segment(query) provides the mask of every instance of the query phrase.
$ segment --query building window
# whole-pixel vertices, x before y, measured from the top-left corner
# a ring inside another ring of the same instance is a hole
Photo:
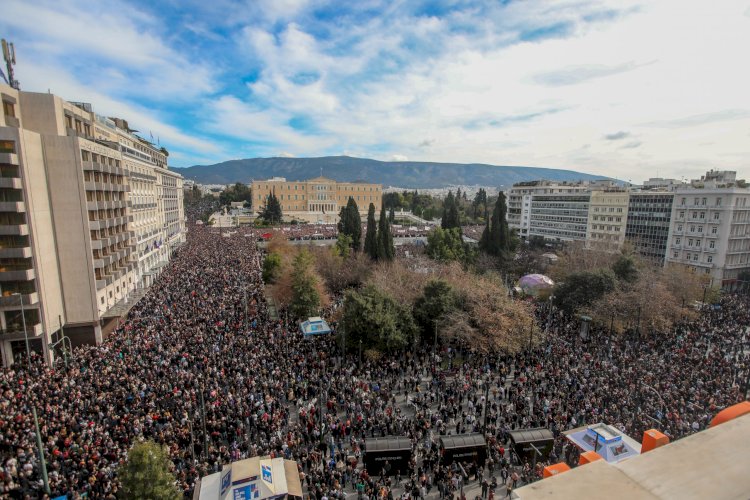
[[[12,117],[16,117],[15,116],[14,104],[8,101],[2,101],[3,107],[3,111],[4,115]]]
[[[709,243],[709,247],[710,249],[714,249],[715,247],[715,241],[713,240],[712,239]]]
[[[714,235],[718,234],[717,233],[717,227],[713,227],[711,233]]]
[[[714,204],[718,207],[722,205],[721,204],[722,198],[718,197],[720,198],[716,198],[716,203]]]
[[[15,143],[14,141],[6,140],[0,140],[0,153],[15,153]]]
[[[716,211],[713,215],[713,219],[715,220],[719,220],[719,215],[721,215],[717,212]]]

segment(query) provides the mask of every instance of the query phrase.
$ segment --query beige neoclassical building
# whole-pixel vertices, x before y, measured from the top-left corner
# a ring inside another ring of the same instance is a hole
[[[350,196],[356,202],[363,219],[367,214],[370,202],[374,204],[376,213],[380,211],[382,198],[382,185],[357,182],[339,182],[323,177],[302,181],[288,181],[282,177],[275,177],[269,180],[253,181],[251,185],[254,211],[259,213],[265,205],[270,194],[274,192],[278,199],[285,219],[292,219],[301,220],[312,223],[337,223],[340,208],[346,205]]]

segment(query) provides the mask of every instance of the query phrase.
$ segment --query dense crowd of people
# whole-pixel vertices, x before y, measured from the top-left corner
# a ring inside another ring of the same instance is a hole
[[[624,336],[613,338],[594,330],[586,340],[578,336],[578,320],[539,310],[539,321],[547,333],[545,340],[531,350],[514,355],[485,355],[446,345],[434,356],[432,346],[397,356],[362,359],[355,349],[343,357],[333,336],[303,339],[295,324],[268,316],[260,271],[262,256],[255,243],[263,230],[240,229],[225,237],[214,228],[191,226],[188,241],[146,295],[102,345],[77,347],[67,367],[60,363],[48,368],[35,358],[30,372],[24,363],[0,371],[0,496],[38,498],[43,491],[31,408],[38,413],[52,496],[115,498],[118,490],[117,469],[137,439],[151,439],[168,447],[179,489],[190,495],[199,477],[218,471],[224,463],[256,455],[281,456],[298,461],[305,490],[314,499],[338,497],[357,491],[360,497],[422,497],[438,491],[441,498],[458,495],[465,482],[475,481],[490,498],[499,483],[500,490],[540,477],[542,464],[513,463],[507,449],[510,430],[546,426],[558,437],[550,461],[575,461],[575,450],[562,439],[561,431],[604,420],[639,440],[644,429],[658,427],[674,440],[705,428],[717,410],[744,399],[743,383],[750,368],[747,352],[750,303],[746,297],[728,296],[717,310],[707,310],[695,321],[651,337]],[[410,437],[414,454],[410,468],[390,475],[363,470],[361,458],[370,438],[391,435]],[[440,463],[436,441],[441,435],[485,432],[491,454],[486,470],[469,463],[450,467]]]

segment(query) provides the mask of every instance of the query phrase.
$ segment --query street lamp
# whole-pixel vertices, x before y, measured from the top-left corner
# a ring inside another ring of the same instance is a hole
[[[434,334],[433,355],[433,362],[436,357],[436,353],[438,337],[438,330],[437,326],[438,320],[437,317],[434,321],[434,327],[435,325]]]
[[[22,322],[24,334],[26,349],[27,357],[27,361],[29,372],[31,371],[30,344],[28,336],[27,327],[25,319],[25,312],[23,300],[23,295],[20,293],[11,294],[19,297],[20,301]]]

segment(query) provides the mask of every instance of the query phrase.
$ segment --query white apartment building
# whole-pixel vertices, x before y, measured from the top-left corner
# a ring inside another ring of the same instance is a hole
[[[32,338],[32,348],[52,360],[56,344],[63,332],[73,343],[100,342],[115,326],[124,305],[135,290],[151,283],[150,273],[166,262],[170,254],[185,238],[181,176],[167,169],[166,152],[135,136],[112,120],[96,115],[88,104],[68,102],[51,94],[24,92],[0,85],[3,113],[0,129],[0,210],[0,324],[0,351],[3,364],[11,364],[25,348],[24,334]],[[21,299],[26,313],[20,318]]]
[[[741,273],[750,271],[750,189],[744,187],[744,182],[736,180],[736,171],[710,171],[699,180],[691,181],[691,187],[675,190],[666,260],[667,265],[680,264],[709,275],[713,286],[733,288]]]

